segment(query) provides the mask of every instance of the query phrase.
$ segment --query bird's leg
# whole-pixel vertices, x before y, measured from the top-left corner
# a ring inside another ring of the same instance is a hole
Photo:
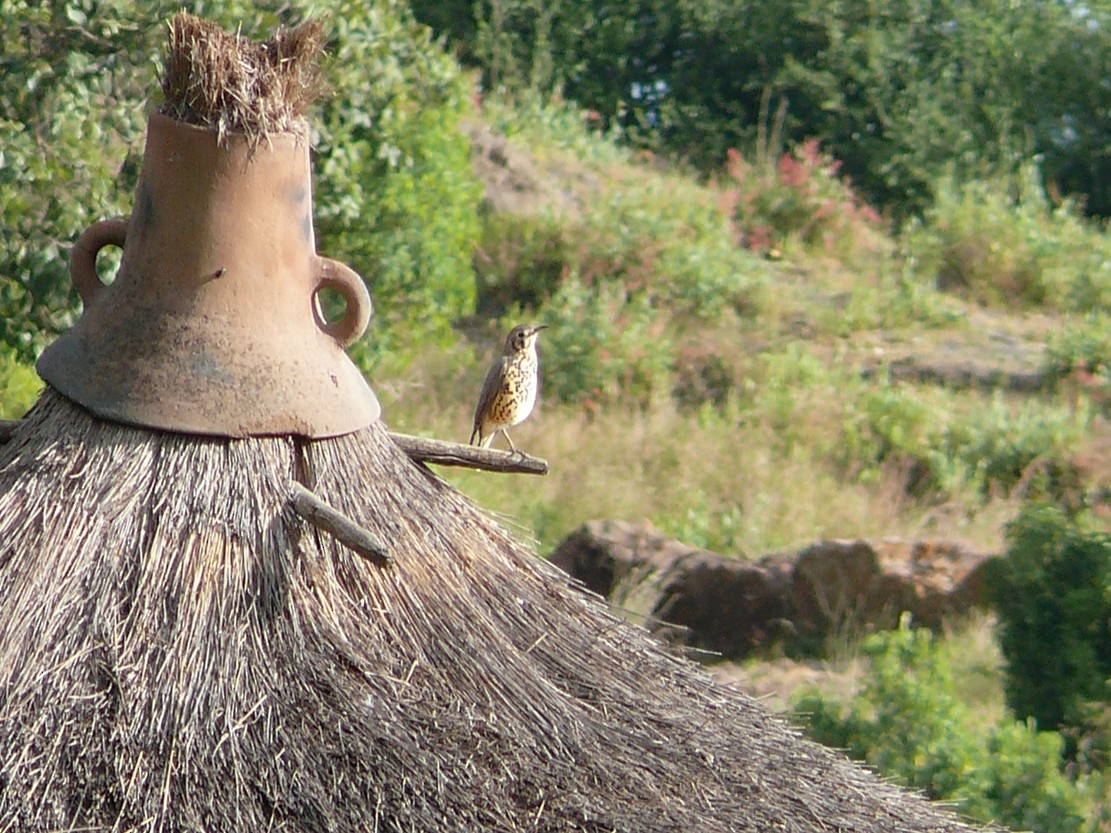
[[[507,430],[503,428],[504,429],[500,429],[509,444],[512,453],[517,454],[519,453],[515,447],[513,442]]]

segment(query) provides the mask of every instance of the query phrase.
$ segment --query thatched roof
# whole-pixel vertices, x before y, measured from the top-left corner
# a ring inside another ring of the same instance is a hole
[[[5,830],[404,831],[954,831],[966,829],[953,816],[879,780],[836,753],[805,740],[751,698],[710,681],[698,667],[667,654],[646,632],[623,622],[394,445],[380,422],[346,437],[309,442],[287,437],[228,440],[167,433],[103,422],[49,389],[0,453],[0,815]],[[301,522],[285,502],[293,478],[307,479],[319,495],[388,543],[395,566],[378,568]]]

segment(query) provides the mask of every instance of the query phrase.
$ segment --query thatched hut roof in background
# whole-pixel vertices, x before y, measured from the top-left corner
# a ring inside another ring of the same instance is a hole
[[[752,699],[710,681],[698,667],[665,652],[647,633],[618,619],[392,443],[380,422],[347,437],[309,442],[286,437],[239,440],[194,437],[105,423],[49,389],[0,453],[0,816],[7,830],[402,831],[955,831],[968,829],[947,813],[876,778],[834,752],[807,741]],[[376,567],[303,524],[286,503],[290,481],[308,472],[319,494],[390,545],[395,567]]]
[[[397,446],[379,420],[344,436],[312,440],[290,435],[237,439],[192,435],[108,422],[49,388],[0,451],[0,831],[352,831],[703,831],[959,831],[969,829],[948,813],[879,780],[838,754],[808,741],[745,695],[713,682],[697,666],[670,655],[644,631],[622,621]],[[386,545],[394,563],[388,569],[364,559],[303,520],[289,501],[294,484],[304,484]]]

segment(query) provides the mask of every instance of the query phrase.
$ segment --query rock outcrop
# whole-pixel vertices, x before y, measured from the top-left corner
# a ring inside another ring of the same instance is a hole
[[[904,610],[910,612],[917,623],[936,628],[948,616],[984,605],[981,569],[990,556],[947,541],[855,540],[825,540],[795,552],[774,553],[753,562],[694,548],[656,532],[650,525],[613,521],[592,521],[570,534],[554,551],[550,560],[632,617],[643,617],[649,628],[668,639],[738,660],[777,643],[812,644],[838,632],[867,630],[892,626]]]

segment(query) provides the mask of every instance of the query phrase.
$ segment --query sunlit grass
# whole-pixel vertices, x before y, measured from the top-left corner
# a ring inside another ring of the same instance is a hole
[[[908,495],[906,463],[899,455],[883,462],[845,459],[846,426],[853,424],[866,397],[883,386],[840,367],[835,358],[816,356],[799,347],[763,356],[751,364],[751,378],[721,406],[682,411],[670,398],[659,397],[644,407],[622,407],[619,402],[592,408],[543,401],[532,418],[512,431],[517,447],[548,460],[552,471],[544,478],[441,468],[441,475],[482,505],[511,520],[546,554],[576,527],[591,519],[643,520],[689,544],[750,558],[829,537],[955,537],[982,548],[998,548],[1003,527],[1019,503],[1006,494],[985,497],[957,481],[946,495]],[[394,430],[465,442],[469,434],[474,399],[493,346],[474,351],[465,348],[448,356],[427,355],[410,369],[410,381],[379,384],[386,420]],[[989,394],[910,387],[890,393],[941,419],[964,420],[993,406]]]
[[[754,659],[741,665],[725,664],[713,668],[717,676],[764,700],[775,710],[787,710],[796,691],[813,686],[832,698],[846,704],[859,690],[867,669],[867,659],[861,655],[857,639],[835,638],[831,639],[825,657],[800,660],[786,658]],[[975,611],[951,621],[940,634],[936,644],[942,659],[952,670],[954,679],[960,680],[957,696],[981,725],[993,725],[1007,715],[1004,701],[1002,656],[996,639],[994,618],[987,612]]]

